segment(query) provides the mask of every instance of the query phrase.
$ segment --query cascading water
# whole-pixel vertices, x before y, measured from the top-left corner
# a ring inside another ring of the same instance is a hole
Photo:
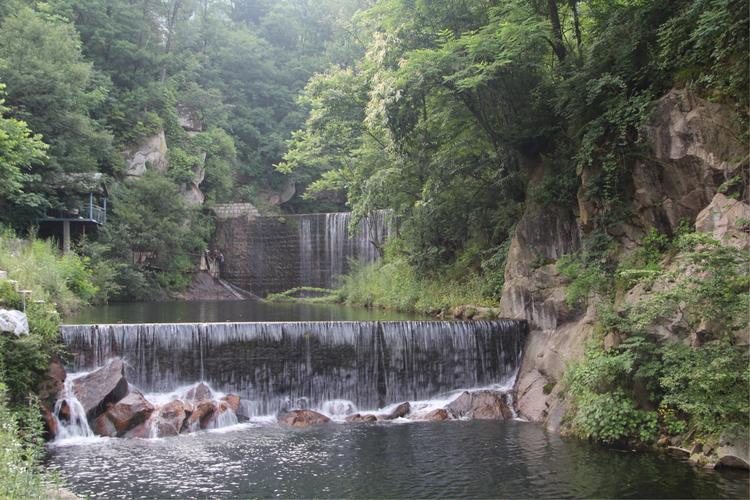
[[[70,374],[66,379],[62,390],[53,410],[53,416],[57,424],[57,433],[55,437],[58,440],[62,440],[74,438],[90,437],[95,436],[88,423],[85,410],[73,391],[73,382],[77,377],[85,375],[85,373],[80,374]]]
[[[330,288],[336,284],[338,277],[348,271],[350,259],[365,264],[379,259],[379,249],[393,230],[393,217],[391,212],[383,210],[374,212],[352,225],[353,215],[348,212],[292,215],[233,219],[219,222],[214,243],[223,253],[226,261],[221,275],[236,285],[260,295],[287,290],[301,286]]]
[[[239,394],[249,415],[266,415],[290,407],[322,408],[324,404],[342,400],[341,404],[351,403],[355,408],[379,408],[402,401],[425,400],[454,390],[491,385],[509,385],[515,376],[520,362],[526,323],[511,320],[464,322],[444,321],[238,323],[95,325],[66,325],[61,328],[64,341],[75,356],[75,369],[90,369],[102,365],[109,357],[122,356],[127,362],[126,375],[131,384],[146,392],[169,392],[202,379],[223,392]]]

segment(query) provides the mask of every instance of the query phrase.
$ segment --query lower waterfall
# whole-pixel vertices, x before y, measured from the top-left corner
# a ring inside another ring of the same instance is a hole
[[[320,408],[326,401],[349,400],[359,408],[379,408],[402,401],[427,399],[459,389],[512,383],[520,363],[526,326],[524,322],[512,320],[490,321],[417,321],[142,324],[64,325],[61,330],[64,341],[73,356],[73,370],[84,371],[101,366],[109,357],[120,356],[125,360],[127,380],[143,392],[171,392],[177,387],[203,381],[222,391],[236,393],[252,404],[255,415],[267,415],[285,408]]]

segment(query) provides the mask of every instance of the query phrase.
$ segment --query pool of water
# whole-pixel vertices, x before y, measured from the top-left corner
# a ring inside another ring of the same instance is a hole
[[[316,321],[363,321],[386,320],[412,320],[435,319],[424,316],[373,309],[369,309],[330,304],[271,303],[259,301],[246,301],[185,301],[118,303],[83,308],[75,314],[65,318],[64,323],[69,324],[128,323],[176,323],[199,322],[225,322]]]
[[[333,424],[303,429],[286,429],[270,423],[242,424],[228,431],[218,431],[155,440],[97,439],[87,444],[51,447],[47,461],[50,468],[59,472],[76,494],[94,498],[191,498],[284,497],[415,498],[434,497],[489,498],[613,497],[622,498],[748,498],[748,474],[703,470],[666,455],[653,452],[621,452],[551,435],[535,424],[516,422],[453,421],[439,423]]]

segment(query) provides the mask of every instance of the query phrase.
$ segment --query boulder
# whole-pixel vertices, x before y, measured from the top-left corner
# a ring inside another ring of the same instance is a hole
[[[114,403],[125,397],[128,393],[128,384],[124,374],[124,362],[119,358],[113,358],[104,366],[86,375],[73,380],[73,391],[85,410],[88,419],[92,421],[105,411],[107,403]]]
[[[405,402],[400,404],[389,414],[384,417],[385,420],[391,420],[404,417],[408,415],[411,409],[410,402]]]
[[[450,416],[447,410],[442,408],[440,409],[436,409],[429,412],[422,417],[421,420],[432,421],[442,421],[449,420]]]
[[[116,437],[118,433],[116,428],[114,424],[107,418],[106,413],[99,416],[94,422],[92,430],[96,434],[100,436],[107,437]]]
[[[154,420],[150,419],[144,422],[129,430],[121,437],[125,438],[137,438],[146,439],[151,437],[151,430],[153,421]]]
[[[137,391],[133,391],[124,398],[109,407],[97,420],[106,419],[110,421],[114,427],[118,436],[122,436],[129,430],[137,426],[147,420],[151,415],[154,410],[154,406],[145,399],[141,393]]]
[[[416,413],[409,416],[409,420],[422,421],[433,421],[437,422],[451,419],[451,416],[447,410],[442,408],[437,409],[424,413]]]
[[[17,336],[25,335],[29,335],[29,329],[28,320],[26,314],[18,310],[6,309],[0,308],[0,332],[4,332],[11,333]]]
[[[196,404],[192,412],[185,422],[183,430],[187,430],[189,433],[200,429],[206,429],[210,423],[215,413],[218,409],[217,405],[212,401],[208,401],[204,400]]]
[[[186,401],[196,401],[213,400],[213,394],[209,386],[205,383],[201,382],[189,390],[186,395],[185,398]]]
[[[324,424],[330,422],[329,418],[322,414],[311,410],[293,410],[278,416],[278,422],[283,425],[294,427],[307,427],[307,426]]]
[[[240,397],[236,395],[231,395],[231,394],[223,397],[219,400],[227,404],[228,408],[232,410],[236,415],[239,411],[240,405]]]
[[[356,413],[345,418],[345,422],[353,423],[374,422],[378,420],[376,416],[372,414],[364,414]]]
[[[37,393],[39,396],[41,404],[47,408],[52,409],[57,401],[64,386],[64,382],[66,378],[66,372],[61,362],[57,359],[50,361],[47,373],[37,388]]]
[[[464,392],[456,399],[449,404],[446,408],[454,418],[460,418],[464,417],[472,419],[485,420],[507,420],[513,418],[513,413],[506,400],[506,395],[492,391],[486,390],[473,392]]]
[[[174,436],[179,434],[183,429],[186,422],[186,415],[185,406],[183,402],[179,400],[173,400],[158,409],[158,413],[153,423],[156,428],[157,436],[162,437]]]
[[[726,432],[721,435],[719,446],[716,451],[718,458],[717,466],[732,467],[750,470],[750,444],[746,433],[738,432]]]
[[[41,409],[42,417],[44,421],[45,425],[45,438],[48,440],[54,439],[58,432],[58,422],[52,413],[46,406],[42,406]]]

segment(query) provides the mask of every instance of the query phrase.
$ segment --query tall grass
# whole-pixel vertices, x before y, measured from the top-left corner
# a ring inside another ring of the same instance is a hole
[[[455,306],[467,304],[486,306],[497,306],[496,301],[487,298],[484,293],[485,285],[478,273],[469,273],[460,279],[448,276],[452,273],[446,273],[445,277],[439,276],[435,277],[421,276],[411,267],[405,259],[396,257],[365,266],[355,266],[349,274],[343,277],[343,284],[336,292],[340,300],[348,304],[431,314],[448,311]]]
[[[38,420],[38,409],[32,405],[25,411],[11,411],[7,403],[5,386],[0,382],[0,498],[16,499],[35,498],[47,498],[51,484],[56,479],[41,472],[39,464],[39,456],[42,450],[41,444],[37,441],[42,432]],[[37,419],[35,424],[33,419],[35,415]],[[25,439],[20,438],[25,435]]]
[[[52,241],[37,239],[33,234],[27,239],[18,238],[11,230],[0,228],[0,269],[8,272],[9,279],[18,281],[23,289],[32,290],[32,300],[43,300],[56,305],[62,314],[66,313],[93,299],[99,290],[92,282],[92,276],[85,259],[71,252],[63,256]]]

